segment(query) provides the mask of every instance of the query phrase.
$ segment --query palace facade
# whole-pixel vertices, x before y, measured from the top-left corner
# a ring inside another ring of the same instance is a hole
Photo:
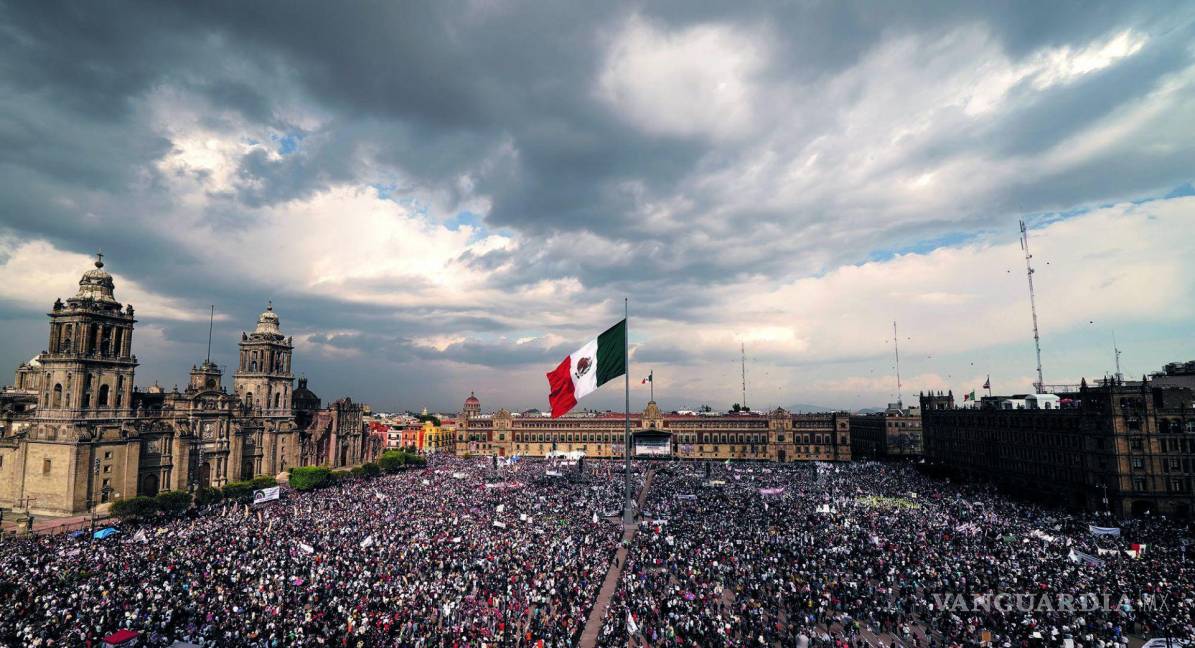
[[[712,416],[663,413],[653,400],[643,412],[630,415],[632,448],[636,457],[705,460],[752,460],[782,462],[803,461],[849,461],[851,457],[851,434],[848,414],[843,413],[793,414],[781,409],[764,414],[731,414]],[[582,452],[589,458],[614,458],[623,456],[625,426],[623,413],[566,416],[554,419],[541,416],[520,416],[503,409],[488,415],[481,414],[480,400],[470,394],[457,421],[456,451],[458,455],[544,456],[552,452]]]
[[[137,358],[133,353],[134,309],[115,300],[113,279],[99,259],[80,279],[78,294],[51,307],[48,348],[16,370],[15,385],[0,396],[0,506],[36,514],[59,515],[79,513],[112,499],[215,486],[260,475],[277,475],[296,465],[348,465],[367,460],[375,450],[366,435],[359,406],[345,398],[324,411],[301,382],[302,392],[292,393],[292,338],[283,334],[272,304],[261,314],[253,331],[241,334],[239,359],[229,391],[223,370],[208,359],[192,368],[185,388],[137,390],[134,381]]]

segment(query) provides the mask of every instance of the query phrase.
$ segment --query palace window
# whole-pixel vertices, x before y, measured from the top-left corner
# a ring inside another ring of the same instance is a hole
[[[47,475],[51,472],[51,468],[52,464],[51,459],[45,458],[43,461],[42,474]]]

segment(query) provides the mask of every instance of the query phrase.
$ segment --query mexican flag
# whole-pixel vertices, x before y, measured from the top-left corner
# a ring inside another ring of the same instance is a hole
[[[610,380],[626,373],[626,320],[624,319],[596,337],[568,356],[552,371],[546,374],[550,388],[549,399],[552,417],[559,417],[572,409],[579,400]]]

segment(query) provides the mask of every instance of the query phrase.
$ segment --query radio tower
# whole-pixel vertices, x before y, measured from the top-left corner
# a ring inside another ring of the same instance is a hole
[[[1117,382],[1123,380],[1119,361],[1121,353],[1122,353],[1118,346],[1116,339],[1115,333],[1113,330],[1112,335],[1114,350],[1116,373]]]
[[[742,409],[747,410],[746,386],[745,361],[745,346],[741,341],[741,354],[742,388]]]
[[[1037,366],[1037,381],[1035,385],[1035,393],[1043,393],[1044,387],[1044,381],[1041,362],[1041,354],[1039,333],[1035,301],[1035,293],[1033,279],[1034,270],[1031,264],[1032,256],[1029,249],[1027,229],[1024,220],[1020,221],[1021,244],[1025,257],[1033,326]]]
[[[896,321],[893,322],[894,340],[894,346],[896,365],[897,401],[899,407],[903,407],[902,396],[902,388],[899,363],[899,350],[897,328]]]

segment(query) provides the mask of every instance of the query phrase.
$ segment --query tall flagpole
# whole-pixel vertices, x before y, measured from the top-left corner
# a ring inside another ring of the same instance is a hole
[[[624,424],[624,509],[623,524],[630,524],[634,522],[631,504],[631,486],[630,475],[631,467],[630,450],[631,446],[629,412],[629,309],[628,298],[624,298],[624,385],[625,391]]]
[[[649,372],[649,381],[651,401],[654,402],[654,369]]]

